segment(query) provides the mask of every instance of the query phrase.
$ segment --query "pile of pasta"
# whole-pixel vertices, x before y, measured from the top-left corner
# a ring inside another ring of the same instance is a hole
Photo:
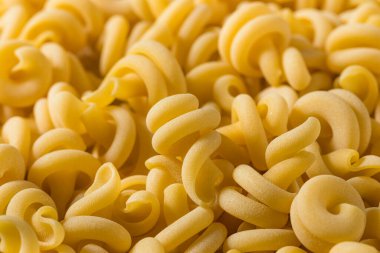
[[[269,252],[288,253],[375,253],[380,251],[380,2],[368,0],[281,0],[268,1],[206,0],[0,0],[0,253],[74,253],[108,252],[155,253]]]

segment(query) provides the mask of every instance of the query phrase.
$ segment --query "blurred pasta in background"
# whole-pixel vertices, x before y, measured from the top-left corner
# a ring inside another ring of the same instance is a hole
[[[380,253],[380,2],[375,0],[27,0],[0,0],[0,252],[9,253],[103,253],[214,253],[272,252],[283,253]]]

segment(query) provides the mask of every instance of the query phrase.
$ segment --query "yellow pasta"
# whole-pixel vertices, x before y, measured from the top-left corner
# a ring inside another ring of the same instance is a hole
[[[376,0],[51,0],[0,0],[0,252],[9,253],[220,253],[264,252],[269,253],[380,253],[380,103],[379,99],[380,63],[380,3]]]

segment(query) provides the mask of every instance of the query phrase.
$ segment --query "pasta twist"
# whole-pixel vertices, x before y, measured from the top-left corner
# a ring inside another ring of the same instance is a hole
[[[318,0],[314,1],[306,0],[296,0],[295,3],[296,8],[299,9],[316,8],[320,8],[324,10],[337,13],[341,12],[347,8],[348,7],[348,3],[346,3],[350,1],[337,0],[339,1],[329,0]]]
[[[75,196],[76,192],[87,188],[90,181],[92,182],[96,172],[100,165],[99,161],[91,155],[83,151],[67,149],[68,150],[57,150],[44,155],[34,162],[29,169],[28,180],[34,183],[46,191],[49,192],[56,205],[60,217],[63,217],[68,206]]]
[[[357,191],[348,183],[339,177],[327,175],[321,175],[308,180],[301,188],[293,202],[291,208],[291,222],[295,233],[302,244],[310,250],[321,252],[327,252],[337,243],[345,241],[357,241],[362,237],[366,222],[366,218],[364,210],[364,204]],[[318,201],[313,201],[310,195],[317,196]]]
[[[272,251],[277,250],[285,246],[299,246],[300,244],[296,236],[292,230],[282,229],[253,229],[255,230],[250,230],[238,232],[231,235],[227,238],[223,246],[223,252],[245,252],[268,251]]]
[[[376,42],[380,33],[380,27],[378,27],[366,24],[360,24],[354,23],[340,26],[331,32],[326,42],[326,50],[328,54],[327,63],[330,70],[336,73],[339,73],[349,66],[354,65],[360,65],[366,68],[376,74],[380,73],[377,67],[379,64],[378,60],[380,52],[379,47]]]
[[[1,215],[0,218],[0,224],[1,246],[1,250],[5,252],[35,253],[40,252],[37,237],[35,233],[27,223],[21,219],[13,216]]]
[[[6,9],[6,11],[1,15],[0,20],[0,38],[2,41],[5,40],[14,39],[18,37],[23,27],[27,22],[30,17],[31,14],[27,7],[23,5],[15,5]]]
[[[280,228],[284,226],[288,219],[287,213],[289,213],[291,204],[296,194],[287,191],[288,187],[299,177],[313,164],[314,158],[312,154],[301,150],[315,141],[319,134],[319,122],[315,118],[311,118],[300,126],[274,139],[268,146],[266,150],[266,160],[267,164],[270,169],[262,176],[255,170],[247,165],[241,165],[236,168],[233,173],[233,178],[243,189],[249,193],[249,197],[245,196],[232,187],[224,188],[219,195],[219,204],[225,211],[251,224],[254,224],[264,228]],[[298,142],[289,142],[294,139],[303,140]],[[287,150],[286,154],[283,150]]]
[[[348,253],[361,252],[376,253],[379,251],[374,247],[363,243],[353,242],[342,242],[340,243],[335,245],[330,251],[330,253]]]
[[[233,101],[232,107],[231,120],[232,120],[231,124],[218,129],[218,132],[228,137],[237,143],[245,145],[247,147],[251,161],[256,169],[261,170],[267,170],[264,153],[268,143],[264,127],[255,103],[249,95],[243,94],[237,96]]]
[[[6,41],[1,43],[0,44],[0,53],[2,56],[0,62],[0,78],[1,82],[0,89],[0,102],[3,104],[16,107],[26,107],[32,105],[48,91],[52,78],[52,68],[45,56],[36,48],[26,43],[17,41]]]
[[[365,68],[358,65],[354,65],[348,67],[344,69],[339,77],[335,82],[335,86],[340,88],[345,89],[350,91],[359,97],[367,108],[369,114],[372,114],[375,108],[377,102],[378,96],[378,82],[376,78],[370,71]]]
[[[2,204],[1,209],[2,209],[1,214],[18,218],[27,222],[37,235],[40,250],[49,250],[54,248],[61,244],[65,235],[62,225],[58,220],[58,214],[53,200],[43,191],[39,189],[34,185],[28,182],[22,181],[14,181],[5,184],[0,187],[0,192],[5,200]]]
[[[350,12],[348,13],[344,13],[346,14],[341,17],[348,23],[356,23],[369,24],[377,26],[379,26],[379,21],[380,7],[378,3],[374,1],[366,1],[362,3],[356,8]]]
[[[376,179],[366,176],[357,176],[359,177],[354,177],[347,180],[354,188],[358,191],[366,205],[366,206],[370,206],[373,207],[378,206],[379,201],[380,199],[377,193],[380,188],[380,184]],[[369,224],[368,221],[367,224]]]
[[[247,93],[247,89],[245,83],[231,66],[223,62],[218,61],[216,62],[208,62],[195,67],[186,75],[186,78],[188,85],[189,92],[197,96],[201,103],[205,103],[207,101],[214,100],[223,109],[228,112],[230,112],[232,103],[235,96],[242,93]]]
[[[262,3],[254,3],[243,5],[229,17],[223,26],[220,35],[218,48],[222,59],[230,63],[238,72],[248,76],[260,77],[262,74],[270,85],[276,86],[279,85],[282,77],[281,62],[281,53],[288,45],[290,41],[290,29],[286,21],[272,11],[269,6]],[[254,56],[251,52],[255,52]]]
[[[322,123],[321,134],[318,141],[322,149],[322,153],[330,152],[342,148],[358,149],[360,145],[360,151],[363,152],[368,144],[368,134],[370,134],[370,124],[368,127],[368,121],[369,119],[367,111],[359,99],[348,91],[341,90],[336,92],[317,91],[311,92],[303,96],[295,103],[289,119],[290,125],[297,125],[307,117],[312,116],[317,117]],[[332,108],[334,108],[334,113],[330,113]],[[320,105],[317,107],[314,105],[316,104]]]
[[[186,91],[186,83],[181,69],[176,60],[164,46],[154,41],[142,41],[131,48],[127,56],[118,61],[110,71],[98,89],[84,98],[84,101],[96,103],[100,106],[105,106],[111,103],[116,99],[118,99],[126,101],[133,98],[143,97],[147,98],[148,107],[150,107],[161,99],[170,94],[183,93]]]
[[[154,106],[152,107],[147,116],[146,121],[148,128],[153,134],[152,146],[158,154],[184,155],[202,132],[210,131],[218,126],[220,122],[220,112],[211,106],[206,106],[199,108],[199,103],[196,97],[190,94],[177,94],[163,99]]]
[[[360,157],[358,152],[356,150],[348,149],[340,149],[322,156],[325,163],[328,167],[331,172],[338,176],[345,178],[350,178],[356,176],[373,176],[379,173],[380,157],[373,155],[368,155]]]
[[[65,243],[71,246],[79,252],[87,252],[84,250],[91,248],[95,248],[97,252],[115,252],[119,253],[128,251],[131,245],[131,237],[127,230],[122,226],[112,221],[105,218],[93,216],[74,216],[63,221],[63,226],[65,230]]]

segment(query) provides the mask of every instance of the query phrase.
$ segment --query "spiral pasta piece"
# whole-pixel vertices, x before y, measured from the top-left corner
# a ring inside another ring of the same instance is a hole
[[[374,73],[379,74],[378,67],[379,45],[377,44],[379,33],[379,27],[377,27],[365,24],[349,24],[340,26],[331,32],[326,42],[326,50],[328,54],[327,63],[331,71],[338,73],[342,71],[347,67],[351,65],[361,65]]]
[[[136,97],[147,97],[149,106],[153,105],[161,99],[170,94],[183,93],[186,89],[184,76],[177,62],[171,54],[165,47],[158,43],[153,41],[142,41],[131,48],[127,56],[117,62],[110,71],[98,89],[84,98],[85,102],[92,102],[102,106],[110,104],[114,99],[127,100]]]
[[[0,102],[3,104],[18,107],[26,107],[31,105],[46,93],[51,83],[52,75],[52,68],[45,56],[36,48],[26,43],[17,41],[8,41],[0,43],[0,53],[2,56],[0,62],[0,78],[1,82],[0,89]]]
[[[268,83],[274,86],[279,85],[282,73],[280,58],[280,53],[288,46],[290,39],[290,30],[285,20],[273,13],[269,7],[261,3],[252,3],[241,7],[231,15],[222,28],[219,41],[219,51],[223,59],[232,64],[237,71],[249,76],[260,76],[263,74]],[[254,50],[256,55],[251,55]],[[256,61],[251,61],[252,57]]]
[[[6,40],[13,39],[17,38],[21,31],[31,14],[30,13],[27,8],[23,5],[15,5],[10,7],[1,15],[0,20],[0,39],[2,40]]]
[[[195,140],[197,139],[201,132],[211,130],[219,125],[220,119],[220,114],[216,109],[211,106],[205,106],[198,109],[199,103],[197,98],[190,94],[177,94],[163,99],[154,106],[149,112],[146,120],[148,129],[153,133],[154,133],[152,141],[153,148],[160,154],[181,154],[186,153]]]
[[[255,167],[260,170],[267,170],[264,153],[267,146],[267,139],[265,131],[254,100],[248,95],[242,94],[235,98],[232,105],[232,112],[231,116],[232,120],[232,124],[218,129],[220,133],[239,143],[245,144],[248,150],[252,162]]]
[[[306,117],[313,116],[317,118],[321,121],[321,134],[318,141],[321,146],[323,152],[333,151],[340,148],[349,148],[356,149],[359,147],[360,139],[360,131],[358,119],[349,104],[336,95],[332,93],[324,91],[315,91],[307,94],[302,97],[295,103],[289,120],[291,125],[295,125],[300,124],[297,122],[303,122]],[[330,113],[331,108],[334,108],[336,113]],[[320,105],[317,107],[314,105],[316,104]]]
[[[1,215],[0,218],[1,250],[5,252],[16,252],[25,253],[29,252],[32,253],[36,253],[40,252],[37,237],[36,235],[29,225],[21,219],[14,217],[5,215]]]
[[[131,238],[129,232],[122,226],[110,220],[104,218],[92,216],[74,216],[63,221],[63,225],[66,234],[65,239],[65,243],[71,246],[75,249],[81,247],[81,242],[92,241],[96,244],[100,244],[101,248],[115,252],[126,252],[130,248],[131,244]]]
[[[351,242],[341,242],[333,247],[329,252],[330,253],[345,253],[362,252],[375,253],[379,251],[375,248],[369,245],[363,244],[365,243]]]
[[[364,204],[358,193],[350,184],[336,176],[324,175],[312,178],[303,185],[293,202],[291,208],[291,218],[292,226],[297,237],[308,249],[314,251],[327,252],[337,243],[345,241],[358,241],[363,234],[366,220],[364,210]],[[314,201],[315,198],[311,198],[309,194],[318,195],[318,201]],[[322,193],[321,189],[324,189]]]
[[[370,71],[363,67],[354,65],[355,66],[350,66],[344,69],[338,79],[337,78],[336,86],[350,91],[358,96],[362,100],[368,111],[370,115],[375,108],[378,95],[378,82],[376,78]]]
[[[37,159],[32,165],[29,170],[28,179],[44,189],[49,191],[51,196],[56,203],[58,212],[61,218],[63,216],[68,206],[69,202],[73,199],[75,190],[79,190],[78,187],[83,189],[85,187],[85,183],[81,185],[76,185],[77,176],[84,176],[87,181],[92,181],[98,168],[100,167],[100,162],[91,155],[83,151],[77,150],[59,150],[57,151],[51,152]]]

